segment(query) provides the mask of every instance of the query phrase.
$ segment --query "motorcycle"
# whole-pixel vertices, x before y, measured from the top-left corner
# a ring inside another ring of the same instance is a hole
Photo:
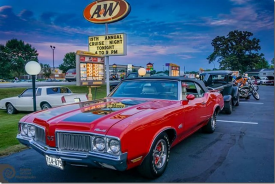
[[[249,99],[251,95],[251,93],[253,97],[257,100],[261,99],[260,98],[259,93],[256,91],[260,88],[258,86],[254,86],[254,85],[250,79],[245,77],[243,78],[244,77],[241,77],[237,78],[235,82],[238,87],[239,93],[241,98],[244,98]]]

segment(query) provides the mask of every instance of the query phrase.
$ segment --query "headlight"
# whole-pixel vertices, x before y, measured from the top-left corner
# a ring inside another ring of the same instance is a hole
[[[103,151],[105,148],[105,142],[104,138],[98,137],[97,136],[94,140],[94,144],[95,148],[99,151]]]
[[[110,150],[114,153],[117,154],[120,150],[120,144],[118,140],[116,140],[112,139],[111,141],[110,139],[109,146]]]
[[[28,125],[26,124],[21,124],[21,135],[26,136],[28,133]]]
[[[34,137],[35,135],[35,127],[33,125],[29,125],[28,128],[28,136],[30,137]]]

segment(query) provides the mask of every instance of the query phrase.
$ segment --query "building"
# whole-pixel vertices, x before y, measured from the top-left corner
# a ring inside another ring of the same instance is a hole
[[[248,72],[245,72],[249,75],[247,76],[257,76],[261,77],[270,76],[274,76],[274,69],[254,69],[256,70],[252,70]]]

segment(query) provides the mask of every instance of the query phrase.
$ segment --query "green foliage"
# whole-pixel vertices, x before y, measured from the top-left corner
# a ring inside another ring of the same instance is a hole
[[[63,64],[59,65],[59,69],[62,70],[63,73],[66,73],[69,69],[74,68],[76,68],[76,53],[74,52],[70,52],[65,55],[63,60]]]
[[[152,70],[151,72],[150,70],[150,75],[156,74],[156,70]]]
[[[259,69],[268,68],[270,67],[268,61],[264,58],[263,58],[255,65],[255,69]]]
[[[43,76],[46,78],[50,78],[51,72],[52,74],[51,68],[49,64],[39,64],[41,65],[41,69],[43,73]]]
[[[263,60],[264,55],[261,53],[257,53],[261,48],[259,44],[260,40],[255,38],[251,39],[250,38],[254,34],[246,31],[240,31],[236,30],[228,33],[227,37],[223,36],[218,36],[212,40],[211,44],[214,48],[214,51],[207,58],[209,61],[209,63],[216,61],[220,62],[220,69],[225,69],[244,72],[248,70],[254,69],[259,62]]]
[[[6,47],[5,45],[4,51],[7,56],[6,60],[4,60],[5,63],[9,65],[10,66],[8,66],[10,70],[7,70],[15,73],[17,77],[25,73],[25,66],[27,62],[31,60],[36,61],[38,61],[38,55],[37,50],[36,50],[29,44],[25,44],[25,42],[21,40],[18,41],[17,39],[13,39],[6,42]]]
[[[11,72],[9,72],[11,67],[11,65],[9,61],[8,60],[8,56],[6,52],[5,51],[5,46],[0,44],[0,71],[2,71],[0,75],[1,80],[2,78],[7,79],[11,77]]]

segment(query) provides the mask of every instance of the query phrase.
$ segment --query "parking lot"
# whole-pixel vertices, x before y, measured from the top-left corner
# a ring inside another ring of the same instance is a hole
[[[44,157],[36,152],[30,149],[5,157],[0,158],[0,171],[10,168],[10,175],[2,176],[6,181],[11,182],[189,182],[217,182],[221,183],[234,182],[274,182],[274,86],[260,86],[259,92],[260,96],[260,100],[256,100],[251,96],[250,100],[241,99],[240,106],[234,107],[232,115],[220,114],[217,118],[217,130],[212,134],[205,134],[199,131],[171,149],[170,160],[166,171],[160,178],[153,180],[148,180],[140,176],[136,169],[134,169],[124,172],[120,172],[106,169],[65,166],[65,170],[61,170],[47,166]]]

